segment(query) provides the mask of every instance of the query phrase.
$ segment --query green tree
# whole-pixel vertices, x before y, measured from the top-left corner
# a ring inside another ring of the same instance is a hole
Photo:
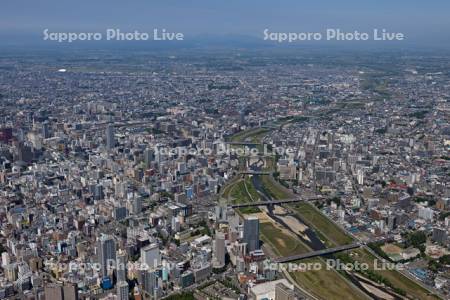
[[[420,248],[420,245],[424,244],[426,242],[427,238],[425,232],[421,231],[417,231],[412,233],[408,236],[408,243],[413,246],[417,248]]]

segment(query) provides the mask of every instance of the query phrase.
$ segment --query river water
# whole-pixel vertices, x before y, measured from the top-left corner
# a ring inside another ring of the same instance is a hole
[[[326,247],[316,234],[301,218],[298,214],[292,213],[286,210],[286,213],[280,214],[275,214],[272,206],[268,206],[268,215],[278,223],[284,227],[300,239],[304,243],[312,249],[317,250],[325,249]],[[252,175],[252,183],[261,196],[262,201],[267,201],[276,200],[271,197],[269,193],[265,189],[261,179],[261,175]],[[291,229],[281,218],[288,216],[295,218],[298,222],[307,228],[302,232],[304,236],[301,235]]]
[[[288,210],[281,214],[274,212],[274,208],[272,206],[268,206],[268,215],[279,224],[296,236],[305,244],[315,251],[325,249],[326,245],[322,242],[315,232],[301,218],[297,213],[293,213]],[[360,289],[364,291],[370,298],[378,300],[385,299],[400,300],[401,298],[389,289],[378,285],[376,286],[367,279],[363,279],[350,272],[347,272],[348,279]],[[262,201],[266,201],[277,200],[272,198],[266,189],[265,189],[261,179],[261,175],[252,175],[252,184],[261,196]],[[287,217],[287,216],[295,218],[299,223],[303,225],[306,229],[302,232],[303,236],[292,230],[285,222],[282,218]],[[362,285],[371,286],[372,290],[368,290]],[[331,254],[329,258],[334,257]]]

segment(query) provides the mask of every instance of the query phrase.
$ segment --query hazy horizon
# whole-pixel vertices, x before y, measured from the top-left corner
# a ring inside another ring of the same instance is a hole
[[[43,30],[48,29],[52,32],[102,32],[108,28],[117,28],[123,31],[139,31],[148,32],[156,28],[185,33],[185,42],[207,42],[211,39],[231,39],[235,41],[241,39],[245,44],[245,37],[256,46],[263,37],[263,30],[267,28],[274,32],[321,32],[329,28],[339,28],[346,31],[370,32],[374,29],[386,29],[391,32],[400,32],[406,35],[406,40],[401,42],[395,41],[397,47],[429,47],[450,48],[450,36],[443,29],[450,28],[450,20],[447,15],[450,10],[450,3],[434,0],[426,2],[416,0],[409,1],[403,0],[393,2],[384,0],[373,3],[351,0],[337,2],[327,0],[314,3],[303,1],[285,0],[275,3],[266,0],[256,1],[241,1],[231,0],[226,2],[211,0],[184,1],[176,0],[160,1],[136,0],[131,3],[101,0],[93,2],[82,1],[74,2],[50,0],[35,2],[19,0],[2,4],[3,8],[0,12],[0,45],[17,45],[38,44],[42,42]],[[316,43],[326,45],[334,43],[326,42]]]

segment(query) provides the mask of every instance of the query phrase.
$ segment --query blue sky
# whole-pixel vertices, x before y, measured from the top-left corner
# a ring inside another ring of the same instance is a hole
[[[310,1],[298,0],[279,0],[275,1],[259,0],[123,0],[41,0],[37,1],[23,0],[2,1],[0,12],[0,35],[41,34],[44,27],[54,31],[97,31],[109,28],[119,28],[125,30],[151,30],[155,28],[165,28],[169,30],[183,32],[187,35],[249,35],[259,37],[266,27],[274,31],[296,32],[301,31],[319,31],[329,28],[341,28],[345,30],[369,31],[375,28],[385,28],[389,30],[405,33],[411,42],[426,44],[431,43],[436,44],[449,42],[450,16],[450,1],[446,0],[326,0]]]

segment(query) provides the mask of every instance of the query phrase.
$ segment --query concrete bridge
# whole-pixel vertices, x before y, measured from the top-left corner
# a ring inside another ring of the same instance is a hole
[[[352,243],[354,244],[345,245],[332,248],[324,249],[296,255],[285,257],[281,257],[276,259],[275,262],[278,263],[285,263],[304,259],[309,258],[331,254],[339,252],[353,249],[361,247],[361,244],[357,243]]]
[[[225,142],[225,144],[230,145],[235,145],[240,146],[238,145],[249,146],[253,146],[264,145],[261,143],[245,142]]]
[[[249,170],[247,171],[242,171],[238,173],[241,175],[269,175],[272,173],[268,172],[258,171],[253,171]]]
[[[280,200],[267,201],[251,202],[230,205],[230,207],[235,208],[253,207],[262,206],[270,206],[286,204],[294,203],[298,202],[309,201],[322,200],[325,198],[321,197],[314,197],[312,198],[304,198],[306,199],[300,198],[296,198]]]

